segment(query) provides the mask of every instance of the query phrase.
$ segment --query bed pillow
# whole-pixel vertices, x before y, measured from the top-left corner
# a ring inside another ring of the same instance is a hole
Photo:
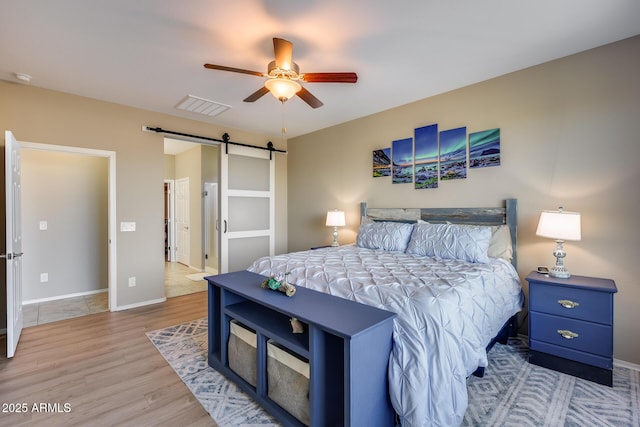
[[[497,225],[493,226],[488,226],[491,230],[491,237],[488,250],[487,252],[489,257],[494,258],[501,258],[511,262],[513,258],[513,251],[510,230],[508,225]],[[466,227],[479,227],[476,225],[462,224],[458,224],[459,226]],[[451,224],[448,221],[447,224]]]
[[[356,246],[371,249],[380,249],[390,251],[397,251],[404,252],[406,249],[413,230],[414,225],[409,223],[389,222],[366,222],[361,224],[358,233],[356,241]]]
[[[439,224],[421,223],[415,225],[406,252],[414,255],[436,257],[443,259],[455,259],[473,263],[489,263],[488,249],[492,233],[490,227],[474,226],[463,226],[452,224]]]
[[[497,226],[491,226],[492,234],[488,250],[488,256],[494,258],[501,258],[510,262],[513,258],[513,251],[510,230],[508,225],[501,225]]]

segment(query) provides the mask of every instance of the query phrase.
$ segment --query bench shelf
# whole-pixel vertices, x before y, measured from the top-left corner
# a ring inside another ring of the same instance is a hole
[[[297,288],[296,294],[292,297],[259,287],[265,277],[247,270],[207,277],[209,297],[209,365],[237,384],[285,426],[300,426],[305,425],[268,397],[267,341],[271,339],[309,362],[309,410],[310,426],[394,425],[394,413],[389,400],[387,372],[389,356],[391,350],[394,313],[301,287]],[[237,321],[256,332],[256,364],[257,380],[255,386],[248,383],[229,367],[227,346],[229,341],[231,320]],[[304,324],[304,334],[294,334],[289,324],[293,316]]]

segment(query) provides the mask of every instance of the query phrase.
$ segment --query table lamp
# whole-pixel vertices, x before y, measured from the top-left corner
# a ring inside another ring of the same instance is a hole
[[[326,226],[332,227],[334,228],[333,235],[333,241],[331,246],[335,247],[339,246],[338,239],[338,227],[342,227],[346,225],[345,216],[343,211],[334,210],[327,212],[326,222]]]
[[[563,244],[565,240],[570,240],[577,241],[581,240],[581,218],[580,213],[572,212],[565,212],[561,206],[557,211],[542,211],[536,232],[536,235],[549,238],[555,239],[556,245],[553,254],[556,258],[556,264],[549,272],[549,276],[559,278],[569,278],[570,274],[564,265],[563,258],[567,255],[563,248]]]

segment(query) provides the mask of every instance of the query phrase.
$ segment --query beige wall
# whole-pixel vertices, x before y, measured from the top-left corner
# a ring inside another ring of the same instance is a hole
[[[164,157],[164,178],[170,180],[176,179],[175,178],[175,155],[165,154]]]
[[[164,160],[162,135],[140,131],[143,125],[158,126],[172,130],[218,138],[227,131],[233,141],[265,146],[270,138],[238,130],[221,128],[207,123],[189,120],[77,96],[4,81],[0,81],[0,130],[12,130],[18,140],[39,143],[110,150],[116,152],[116,222],[136,221],[138,231],[125,233],[116,232],[117,246],[117,306],[128,306],[164,298],[163,279],[164,266],[163,199]],[[277,218],[276,247],[281,251],[286,250],[286,179],[279,181],[276,193],[281,209]],[[279,156],[276,167],[286,176],[286,156]],[[286,140],[271,139],[277,148],[286,149]],[[137,287],[128,287],[128,277],[137,277]],[[1,138],[4,145],[4,131]],[[4,286],[0,293],[4,294]]]
[[[27,149],[21,151],[21,171],[22,243],[24,248],[30,248],[23,257],[22,292],[23,302],[49,298],[54,298],[106,289],[108,285],[108,158],[80,154]],[[48,273],[47,282],[40,282],[40,273]],[[40,229],[40,221],[47,221],[46,231]]]
[[[535,236],[540,211],[564,206],[566,210],[582,212],[582,240],[565,244],[568,255],[565,261],[572,274],[611,278],[615,280],[619,291],[615,298],[615,358],[640,364],[640,343],[638,336],[640,291],[638,253],[640,246],[640,166],[640,36],[514,73],[290,140],[288,172],[289,214],[289,250],[299,250],[331,242],[331,232],[323,224],[327,209],[337,208],[346,210],[348,226],[340,234],[341,243],[353,242],[358,225],[358,202],[367,201],[371,206],[398,207],[494,206],[509,196],[519,200],[519,274],[524,278],[535,266],[553,264],[553,241]],[[389,178],[372,178],[371,167],[372,150],[390,146],[391,140],[413,136],[413,128],[436,123],[442,130],[465,126],[471,132],[500,127],[502,166],[469,170],[467,179],[440,183],[439,189],[414,190],[410,184],[392,184]]]

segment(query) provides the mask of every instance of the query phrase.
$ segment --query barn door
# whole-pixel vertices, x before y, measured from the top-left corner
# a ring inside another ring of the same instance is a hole
[[[219,269],[221,273],[246,269],[257,258],[268,255],[273,255],[275,250],[274,236],[275,220],[274,216],[275,206],[274,198],[275,192],[275,160],[271,160],[271,152],[255,148],[225,144],[221,146],[220,155],[220,262]]]

